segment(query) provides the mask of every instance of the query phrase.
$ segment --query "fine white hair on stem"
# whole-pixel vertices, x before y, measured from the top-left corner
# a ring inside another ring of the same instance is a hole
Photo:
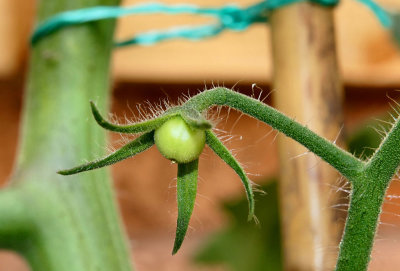
[[[384,226],[398,229],[399,226],[396,224],[390,223],[379,221],[379,224],[381,227]]]
[[[305,156],[311,152],[308,150],[304,152],[294,156],[290,157],[289,160],[292,160]]]
[[[385,201],[385,204],[390,205],[396,206],[400,207],[400,203],[396,202],[389,201]]]
[[[391,200],[400,199],[400,195],[394,194],[388,194],[390,195],[386,195],[385,199],[391,201]],[[394,181],[396,181],[395,179]]]
[[[169,100],[168,98],[164,99],[160,99],[157,103],[152,103],[148,100],[143,103],[136,103],[135,105],[136,109],[135,112],[127,102],[127,107],[130,112],[130,117],[127,117],[127,115],[125,112],[123,118],[125,123],[121,123],[118,119],[114,114],[109,114],[109,118],[112,123],[121,124],[119,125],[130,124],[146,121],[156,118],[162,115],[165,111],[174,106]]]
[[[262,136],[263,137],[258,138],[255,142],[255,144],[258,144],[265,140],[267,138],[274,132],[277,131],[271,127],[270,126],[270,131],[269,131]]]
[[[381,214],[384,214],[400,218],[400,214],[399,214],[395,212],[386,211],[382,211]]]
[[[340,127],[340,128],[335,138],[332,142],[335,146],[336,144],[338,139],[339,139],[344,127],[344,125],[343,123]]]
[[[328,196],[328,202],[332,203],[327,207],[327,208],[343,212],[347,212],[348,211],[350,196],[351,191],[350,190],[350,185],[348,181],[343,176],[339,176],[334,184],[326,183],[324,184],[329,187],[328,193],[327,198]],[[338,195],[339,192],[339,197]]]
[[[275,142],[277,138],[280,133],[280,132],[276,130],[276,133],[273,139],[270,144],[273,145],[271,144]]]
[[[176,188],[177,186],[177,177],[175,177],[171,179],[168,185],[169,190],[170,189],[172,188]]]
[[[382,119],[376,118],[374,118],[372,119],[378,122],[380,122],[387,125],[391,127],[393,124],[393,122],[387,121]]]
[[[207,201],[213,205],[217,205],[215,201],[216,200],[214,200],[211,198],[202,193],[197,193],[197,195],[198,197],[203,199]]]
[[[340,186],[330,185],[330,186],[333,190],[335,193],[342,192],[346,194],[347,196],[342,198],[349,199],[350,197],[351,192],[350,187],[349,187],[346,185]]]
[[[243,170],[248,177],[249,175],[246,169],[250,166],[249,164],[245,164],[240,162],[238,158],[237,160],[237,150],[233,149],[234,148],[229,148],[229,150],[231,154],[236,160],[236,161]],[[216,135],[220,141],[224,141],[224,139],[220,137],[222,137],[226,136],[226,131],[216,128],[212,129],[215,131]],[[257,185],[251,180],[249,180],[250,185],[253,192],[255,191],[259,191],[259,189],[257,189]],[[230,141],[233,140],[229,137],[228,137]]]
[[[236,81],[236,83],[230,88],[233,90],[235,90],[236,86],[241,82],[244,80],[240,80]]]
[[[381,138],[382,141],[386,135],[385,132],[386,131],[382,131],[378,129],[374,126],[370,126],[368,127],[372,128]]]
[[[389,104],[392,109],[397,115],[398,117],[400,114],[399,112],[398,109],[399,111],[398,107],[393,106],[390,102]]]

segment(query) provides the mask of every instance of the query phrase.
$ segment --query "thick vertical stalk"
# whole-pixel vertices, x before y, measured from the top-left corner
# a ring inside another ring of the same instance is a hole
[[[66,177],[56,174],[57,170],[70,167],[83,159],[90,159],[102,153],[101,146],[105,146],[105,133],[91,118],[89,100],[96,100],[103,110],[108,105],[109,73],[109,61],[112,44],[113,21],[88,24],[62,30],[43,39],[32,49],[25,101],[21,138],[15,173],[7,189],[18,195],[19,205],[15,213],[25,217],[29,228],[23,228],[14,234],[13,248],[26,257],[33,270],[48,271],[88,271],[131,270],[130,258],[124,239],[111,188],[109,175],[106,169],[70,177]],[[119,0],[56,0],[39,2],[39,21],[62,11],[97,5],[117,5]],[[4,191],[0,196],[0,204],[6,197]],[[0,224],[8,217],[0,215]],[[0,241],[7,239],[3,235]]]
[[[348,218],[346,222],[345,232],[340,245],[340,252],[336,268],[337,271],[367,270],[377,226],[388,182],[380,182],[380,179],[370,178],[362,179],[354,185],[351,197],[351,201],[348,213]]]
[[[272,12],[270,19],[271,24],[274,72],[274,101],[277,109],[305,124],[312,130],[323,137],[333,140],[339,135],[342,118],[341,106],[342,96],[342,90],[338,74],[335,46],[332,9],[308,2],[303,2],[278,9]],[[279,146],[281,169],[280,187],[281,213],[283,229],[285,264],[285,270],[332,270],[335,262],[335,251],[340,235],[340,229],[336,215],[331,207],[336,201],[330,192],[338,177],[337,173],[312,154],[302,156],[307,150],[289,139],[281,137],[278,142]]]
[[[400,162],[400,153],[398,149],[400,145],[400,122],[397,120],[373,156],[368,162],[359,177],[350,178],[353,186],[350,205],[344,233],[340,246],[340,250],[336,270],[340,271],[361,270],[367,270],[373,245],[374,238],[386,190],[398,169]]]

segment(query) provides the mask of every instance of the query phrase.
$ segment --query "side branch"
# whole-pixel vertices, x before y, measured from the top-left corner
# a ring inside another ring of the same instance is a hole
[[[273,108],[257,100],[225,88],[219,87],[201,93],[193,97],[187,101],[186,105],[196,109],[201,112],[214,105],[218,105],[229,106],[257,119],[269,125],[275,129],[283,133],[287,136],[295,140],[317,155],[337,169],[340,173],[351,181],[357,179],[364,167],[364,162],[356,158],[349,153],[325,139],[319,136],[306,127]]]
[[[383,141],[377,150],[369,161],[366,165],[366,173],[371,176],[374,176],[376,180],[382,181],[387,186],[395,173],[400,164],[400,154],[399,150],[400,142],[400,118],[394,124],[392,128]]]

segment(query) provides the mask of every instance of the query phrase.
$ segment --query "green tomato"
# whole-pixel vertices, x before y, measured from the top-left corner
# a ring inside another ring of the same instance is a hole
[[[180,116],[178,116],[168,120],[162,125],[156,129],[154,137],[156,146],[163,156],[173,161],[180,163],[187,163],[197,159],[200,155],[205,145],[205,131],[200,129],[190,127]]]

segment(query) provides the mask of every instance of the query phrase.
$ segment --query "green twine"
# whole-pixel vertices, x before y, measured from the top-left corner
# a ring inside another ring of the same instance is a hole
[[[162,13],[169,14],[192,14],[215,17],[216,22],[208,24],[196,26],[192,26],[176,27],[160,31],[154,31],[138,34],[132,38],[114,43],[118,47],[136,44],[149,45],[166,40],[177,38],[182,38],[192,40],[200,40],[217,35],[227,29],[235,31],[242,31],[247,29],[251,25],[255,23],[264,23],[268,21],[268,12],[281,7],[305,0],[266,0],[245,8],[241,8],[235,5],[228,5],[218,8],[203,8],[193,5],[184,4],[170,5],[159,3],[144,3],[129,7],[120,7],[100,6],[64,12],[57,14],[38,25],[31,38],[31,44],[33,45],[43,38],[64,27],[102,20],[122,17],[130,15]],[[386,27],[391,26],[391,17],[385,10],[371,0],[358,0],[370,8],[375,14],[381,23]],[[333,6],[337,4],[339,0],[309,0],[324,6]]]
[[[396,14],[391,18],[393,18],[393,22],[392,33],[394,37],[394,38],[399,46],[400,46],[400,13]]]
[[[373,12],[380,22],[385,28],[389,28],[392,26],[393,22],[392,16],[389,12],[384,9],[379,5],[372,0],[357,0],[366,6]]]

